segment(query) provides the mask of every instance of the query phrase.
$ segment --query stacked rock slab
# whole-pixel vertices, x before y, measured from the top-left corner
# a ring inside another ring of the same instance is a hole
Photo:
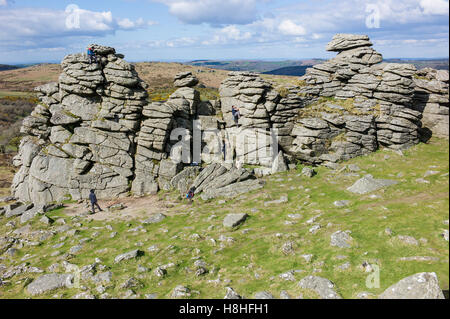
[[[430,135],[446,138],[449,138],[449,72],[446,70],[436,70],[429,68],[425,68],[416,72],[413,79],[415,84],[414,109],[422,113],[423,132],[426,137]]]
[[[229,169],[219,163],[213,163],[202,170],[195,179],[191,186],[191,187],[195,187],[195,194],[201,194],[201,198],[205,200],[218,197],[232,197],[263,187],[263,185],[251,173],[244,169],[233,167]]]
[[[300,88],[300,95],[316,98],[316,102],[301,110],[299,118],[292,132],[294,139],[290,152],[296,156],[308,162],[317,163],[335,162],[371,152],[377,149],[379,145],[395,149],[403,149],[418,143],[421,113],[413,109],[414,85],[413,76],[416,71],[415,66],[407,64],[381,63],[383,57],[372,48],[372,44],[366,35],[337,34],[327,46],[328,51],[338,52],[336,57],[321,64],[316,65],[309,69],[301,79],[305,83]]]
[[[278,155],[278,151],[273,146],[284,148],[289,147],[292,140],[291,132],[298,109],[302,107],[302,100],[298,95],[289,93],[283,97],[266,81],[256,74],[247,72],[230,72],[228,76],[222,83],[219,90],[223,117],[226,124],[226,135],[230,145],[226,146],[231,157],[234,151],[238,162],[260,165],[270,167],[274,158]],[[232,106],[236,106],[240,111],[239,127],[236,126],[231,113]]]
[[[143,109],[141,126],[137,138],[137,148],[135,158],[135,178],[132,184],[132,193],[139,196],[156,193],[160,189],[172,189],[171,179],[182,170],[182,163],[190,163],[192,159],[190,149],[186,149],[186,145],[190,143],[189,139],[192,135],[192,118],[197,114],[197,107],[200,102],[199,92],[190,86],[198,84],[198,79],[189,72],[177,74],[174,84],[179,87],[165,103],[153,102],[145,105]]]
[[[40,102],[29,117],[24,120],[21,132],[27,135],[21,141],[18,155],[14,158],[14,164],[21,167],[13,179],[12,194],[23,201],[30,201],[38,204],[59,200],[68,194],[74,199],[87,198],[90,189],[96,190],[98,197],[111,197],[127,195],[134,172],[135,135],[140,125],[142,108],[146,103],[147,94],[145,83],[140,80],[133,66],[123,60],[123,55],[116,54],[114,48],[92,45],[99,63],[89,63],[88,56],[81,54],[67,55],[61,63],[63,71],[57,83],[50,83],[36,89]]]

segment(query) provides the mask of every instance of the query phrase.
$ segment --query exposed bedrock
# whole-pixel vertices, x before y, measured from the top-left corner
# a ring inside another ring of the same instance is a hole
[[[99,198],[154,194],[160,190],[178,189],[182,194],[194,185],[204,199],[226,196],[234,196],[263,186],[254,175],[261,176],[284,171],[299,161],[316,165],[334,166],[336,162],[367,154],[380,148],[405,149],[432,135],[448,138],[448,72],[429,69],[417,70],[411,64],[382,63],[382,56],[372,48],[368,36],[337,34],[327,46],[327,50],[337,52],[336,58],[314,66],[291,87],[277,87],[257,74],[246,72],[230,72],[219,88],[220,100],[202,101],[195,87],[199,82],[194,73],[184,72],[176,75],[173,84],[178,89],[164,102],[148,102],[147,86],[139,77],[133,65],[123,60],[123,55],[116,53],[114,48],[92,45],[97,56],[97,63],[90,63],[86,54],[67,55],[61,63],[63,71],[58,81],[35,88],[40,101],[28,118],[24,119],[21,129],[23,136],[14,164],[20,168],[13,181],[11,194],[23,202],[43,204],[68,198],[85,199],[93,188]],[[241,115],[237,126],[231,112],[233,106],[237,107]],[[207,163],[203,169],[195,164]],[[244,164],[251,165],[253,170],[246,169]]]

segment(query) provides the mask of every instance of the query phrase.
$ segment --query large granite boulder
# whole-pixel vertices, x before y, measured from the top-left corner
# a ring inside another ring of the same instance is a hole
[[[418,273],[403,279],[388,288],[380,295],[379,294],[379,299],[445,299],[441,288],[440,288],[438,279],[436,273],[427,273]]]
[[[422,120],[423,128],[422,133],[427,137],[431,135],[439,137],[448,138],[449,136],[449,75],[448,70],[436,70],[429,68],[425,68],[416,72],[413,79],[415,84],[414,105],[414,109],[422,113],[423,117]]]

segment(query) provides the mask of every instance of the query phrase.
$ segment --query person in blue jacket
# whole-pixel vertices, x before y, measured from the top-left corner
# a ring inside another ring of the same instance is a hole
[[[90,64],[94,61],[96,64],[97,60],[97,59],[94,52],[93,48],[89,47],[87,51],[87,52],[89,59],[89,64]]]
[[[195,194],[195,192],[196,188],[194,187],[192,187],[192,189],[191,187],[186,195],[186,197],[191,204],[192,202],[192,200]]]
[[[100,210],[98,211],[102,211],[102,210],[99,205],[94,191],[93,189],[90,190],[89,199],[91,203],[92,208],[92,212],[94,215],[95,211],[95,207],[96,207]]]

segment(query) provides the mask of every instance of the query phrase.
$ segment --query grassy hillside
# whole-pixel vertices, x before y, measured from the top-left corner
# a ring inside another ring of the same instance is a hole
[[[39,217],[31,222],[31,229],[22,231],[37,245],[26,245],[13,256],[6,255],[1,262],[7,269],[25,262],[48,273],[53,271],[63,273],[62,261],[66,260],[80,267],[94,263],[95,258],[100,258],[97,272],[109,270],[113,273],[111,283],[100,285],[87,280],[82,283],[86,292],[99,298],[103,289],[112,297],[135,296],[142,299],[147,294],[156,294],[158,298],[169,298],[175,286],[183,285],[191,289],[191,298],[223,298],[228,286],[249,299],[258,291],[268,291],[278,298],[283,289],[292,297],[315,298],[315,293],[299,288],[298,281],[308,275],[317,275],[333,281],[339,294],[345,298],[356,298],[360,292],[367,292],[374,298],[386,288],[404,277],[420,272],[436,272],[442,289],[449,289],[449,245],[441,235],[448,227],[449,211],[449,141],[434,138],[427,144],[420,144],[401,154],[388,150],[384,150],[343,163],[340,170],[333,171],[323,167],[317,168],[318,174],[312,178],[300,177],[299,169],[265,178],[266,185],[263,189],[232,199],[224,198],[204,202],[198,197],[190,206],[175,192],[162,192],[154,196],[100,202],[100,206],[121,202],[129,207],[121,211],[106,212],[88,217],[75,217],[86,210],[82,204],[69,203],[66,208],[46,213],[56,221],[53,227],[39,223]],[[399,184],[365,195],[355,195],[345,190],[364,174],[371,174],[376,178],[396,179]],[[6,285],[0,287],[0,298],[22,298],[29,297],[23,288],[39,273],[20,273],[7,280]],[[353,239],[352,248],[338,248],[330,245],[330,235],[339,230],[349,230]],[[221,222],[228,213],[246,212],[250,217],[237,229],[225,229]],[[363,263],[380,266],[380,288],[366,288],[366,278],[370,273],[364,272]],[[46,298],[69,298],[82,291],[75,289],[62,289],[42,296]],[[139,248],[144,254],[136,259],[114,263],[115,256]],[[154,212],[165,213],[168,217],[158,224],[145,225],[140,222]],[[14,230],[22,226],[16,221],[13,227],[7,225],[10,220],[0,217],[0,233],[10,236]],[[205,262],[209,273],[197,276],[194,262],[199,259]],[[57,231],[62,224],[62,220],[77,233],[73,236]],[[278,276],[292,269],[295,281],[286,281]],[[160,265],[167,269],[166,277],[160,278],[153,272]],[[414,237],[417,241],[412,245],[405,244],[398,235]],[[289,201],[279,204],[264,203],[287,195]],[[137,279],[134,287],[120,287],[130,277]],[[348,199],[349,205],[345,207],[336,207],[333,202]],[[83,242],[80,252],[70,254],[69,249]],[[347,164],[356,164],[361,171],[350,171]],[[313,225],[321,225],[316,234],[310,231]],[[428,182],[417,182],[422,177]]]
[[[13,70],[19,68],[16,66],[10,65],[0,64],[0,71]]]

